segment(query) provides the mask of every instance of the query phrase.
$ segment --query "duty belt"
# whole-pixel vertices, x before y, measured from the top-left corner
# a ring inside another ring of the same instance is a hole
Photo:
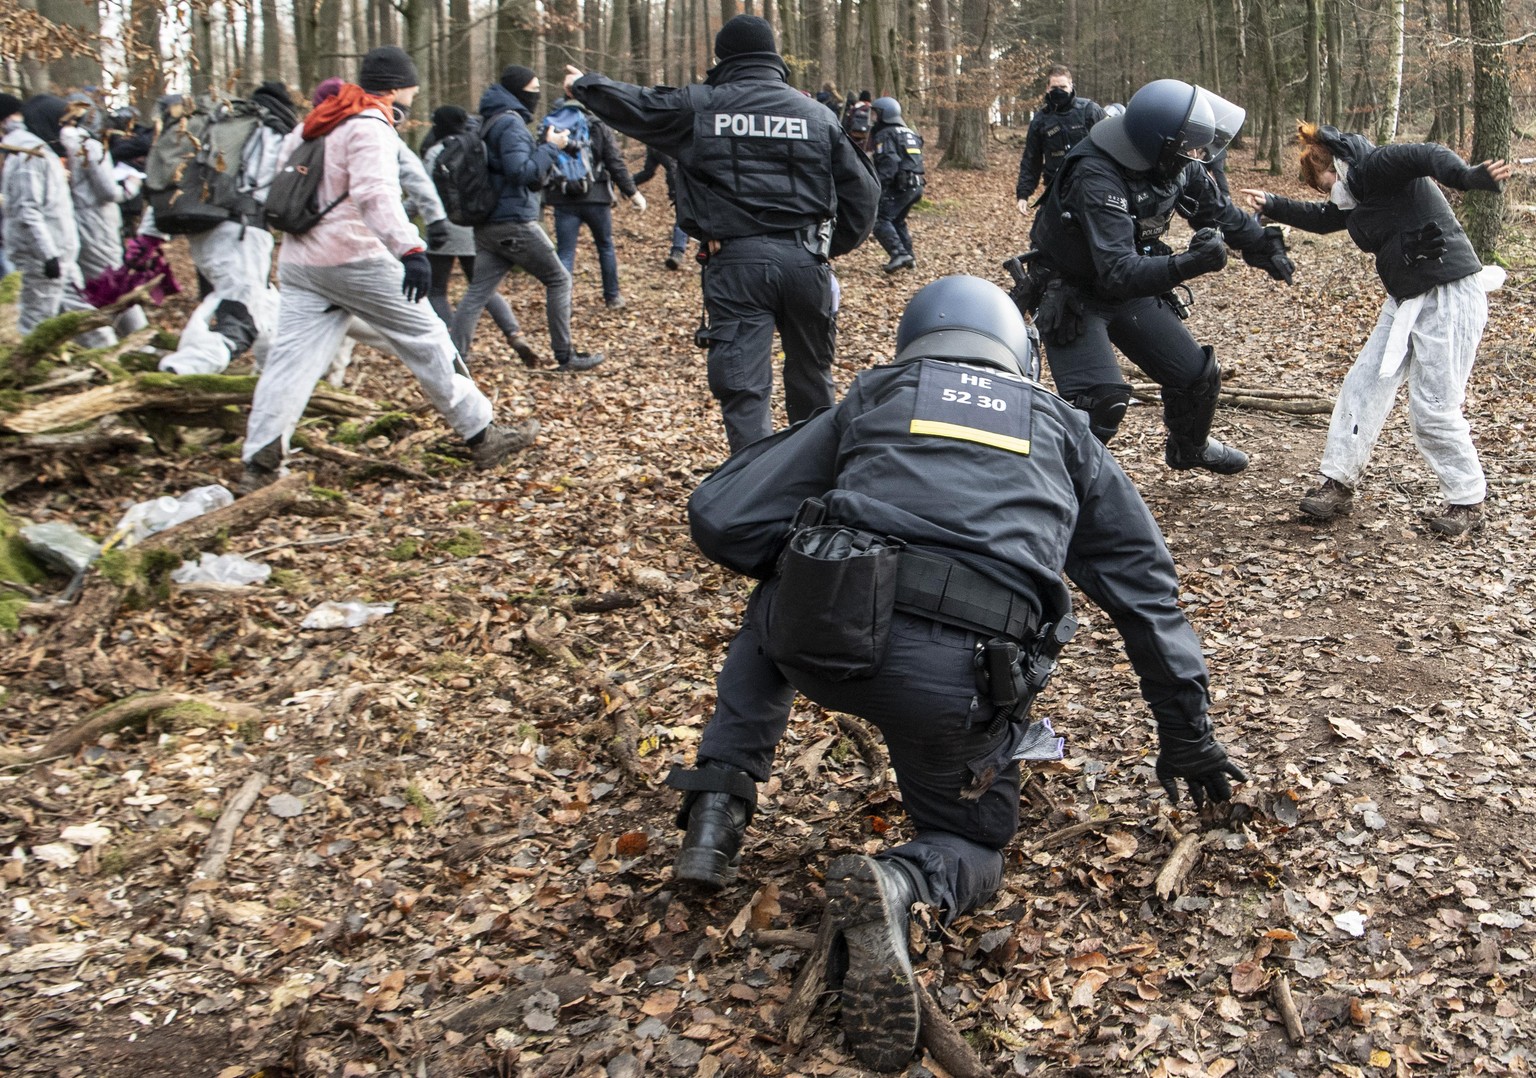
[[[1038,625],[1038,615],[1033,604],[1020,595],[961,563],[945,557],[919,553],[908,548],[901,551],[895,603],[897,609],[924,616],[936,621],[985,634],[1002,636],[1021,642],[1031,639]]]

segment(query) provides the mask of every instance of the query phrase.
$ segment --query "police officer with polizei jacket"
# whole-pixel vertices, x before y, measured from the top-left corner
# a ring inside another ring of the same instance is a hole
[[[1043,178],[1048,189],[1069,151],[1086,137],[1088,130],[1105,117],[1105,111],[1093,100],[1076,96],[1071,71],[1062,64],[1050,67],[1043,108],[1035,113],[1029,126],[1019,168],[1016,191],[1019,213],[1027,213],[1029,199]]]
[[[883,96],[872,102],[875,123],[871,138],[873,163],[881,184],[881,190],[874,235],[890,257],[883,269],[888,273],[913,266],[915,259],[906,220],[911,209],[921,200],[926,183],[922,136],[904,125],[899,103],[895,98]]]
[[[1075,625],[1063,572],[1114,620],[1156,723],[1160,742],[1155,775],[1174,801],[1183,779],[1195,804],[1231,799],[1233,782],[1247,779],[1214,736],[1208,713],[1208,675],[1198,639],[1179,608],[1175,567],[1157,525],[1130,480],[1090,430],[1085,415],[1032,380],[1036,361],[1025,320],[1001,289],[976,277],[945,277],[918,291],[900,319],[893,363],[860,374],[838,406],[737,454],[695,491],[688,504],[692,534],[706,557],[761,580],[717,678],[717,708],[700,741],[695,769],[674,769],[667,783],[686,792],[678,822],[686,831],[674,871],[681,882],[717,889],[736,879],[745,830],[756,808],[756,783],[768,781],[796,691],[825,708],[864,717],[880,728],[889,752],[914,837],[871,858],[853,852],[833,860],[824,877],[833,937],[830,987],[842,993],[841,1021],[854,1055],[874,1070],[898,1070],[917,1047],[920,1015],[906,938],[912,903],[927,902],[950,921],[986,900],[1003,882],[1003,849],[1019,827],[1020,759],[1061,758],[1061,741],[1028,710]]]
[[[732,452],[771,433],[772,339],[776,325],[786,353],[783,374],[786,409],[791,422],[802,420],[835,400],[831,369],[836,330],[829,259],[853,250],[868,237],[875,218],[880,187],[868,159],[848,140],[831,111],[788,85],[788,72],[767,21],[740,14],[723,25],[715,40],[716,63],[700,86],[646,88],[569,68],[565,90],[616,129],[677,159],[677,223],[702,243],[707,262],[701,284],[707,321],[697,336],[707,347],[710,391],[720,402]]]
[[[1242,125],[1244,110],[1200,87],[1175,80],[1158,80],[1138,89],[1122,114],[1102,120],[1066,158],[1031,227],[1030,288],[1017,299],[1035,318],[1059,394],[1089,414],[1092,431],[1106,444],[1116,431],[1132,395],[1113,354],[1116,347],[1162,387],[1168,467],[1234,474],[1247,467],[1247,455],[1210,437],[1222,375],[1212,347],[1199,345],[1182,323],[1188,307],[1176,288],[1188,280],[1225,267],[1228,244],[1242,251],[1244,261],[1289,285],[1293,271],[1279,228],[1264,226],[1221,194],[1204,163],[1221,153]],[[1196,229],[1187,251],[1175,253],[1162,239],[1176,213]]]

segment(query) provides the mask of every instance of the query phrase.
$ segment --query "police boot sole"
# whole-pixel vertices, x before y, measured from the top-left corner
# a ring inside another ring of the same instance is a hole
[[[878,1071],[895,1071],[908,1064],[918,1045],[920,1006],[904,931],[898,938],[896,927],[905,925],[905,917],[893,917],[879,883],[878,869],[869,858],[848,854],[834,861],[827,875],[828,916],[838,920],[846,946],[847,966],[842,981],[841,1023],[850,1051],[863,1065]]]
[[[674,863],[674,874],[676,879],[702,889],[721,890],[735,881],[739,873],[739,857],[729,858],[721,851],[704,847],[682,849]]]

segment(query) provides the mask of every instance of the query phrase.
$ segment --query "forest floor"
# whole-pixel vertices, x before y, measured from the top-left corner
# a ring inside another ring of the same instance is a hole
[[[578,345],[609,354],[592,376],[527,372],[483,324],[472,369],[504,413],[540,418],[540,442],[494,474],[470,472],[396,360],[367,354],[351,374],[357,392],[415,417],[365,448],[435,477],[351,479],[317,460],[315,483],[345,489],[346,513],[330,520],[277,515],[228,542],[281,570],[272,584],[230,592],[179,590],[76,648],[55,647],[42,620],[0,645],[4,745],[30,749],[107,702],[141,691],[178,691],[255,706],[259,717],[112,734],[72,756],[0,772],[0,888],[10,915],[0,950],[0,1072],[58,1076],[857,1075],[828,1002],[799,1046],[786,1043],[784,1005],[823,906],[822,872],[835,854],[898,844],[908,831],[889,769],[831,716],[800,701],[733,887],[712,898],[673,888],[676,795],[658,779],[691,755],[713,705],[713,674],[740,616],[749,583],[705,561],[688,540],[683,503],[727,449],[692,334],[698,319],[697,271],[665,271],[669,208],[654,184],[650,214],[615,209],[627,310],[604,310],[591,245],[584,239],[576,278]],[[1186,610],[1208,651],[1218,734],[1249,775],[1230,814],[1203,820],[1169,805],[1151,774],[1156,739],[1112,624],[1092,606],[1038,710],[1067,738],[1067,760],[1042,771],[995,900],[946,929],[914,933],[914,961],[930,992],[995,1075],[1341,1075],[1528,1074],[1536,1035],[1536,704],[1536,441],[1536,226],[1522,217],[1508,235],[1509,286],[1497,293],[1466,406],[1491,484],[1485,528],[1450,542],[1426,530],[1438,490],[1396,410],[1350,517],[1324,526],[1300,520],[1295,503],[1314,480],[1328,418],[1225,407],[1216,433],[1254,458],[1237,478],[1166,470],[1158,410],[1133,406],[1114,448],[1161,522],[1180,570]],[[1230,384],[1332,395],[1376,317],[1383,295],[1369,260],[1342,237],[1295,237],[1296,286],[1286,289],[1239,262],[1195,282],[1194,332],[1217,350]],[[887,359],[906,298],[945,271],[1005,280],[998,264],[1027,245],[1012,196],[1014,149],[1000,145],[989,173],[937,172],[913,224],[918,270],[887,278],[873,242],[843,260],[838,382]],[[130,502],[238,476],[235,442],[203,438],[168,456],[150,450],[47,476],[8,498],[11,513],[106,533]],[[191,878],[222,807],[253,774],[266,780],[235,833],[226,875],[212,887]],[[358,630],[301,631],[304,614],[326,599],[396,602],[395,613]],[[1203,828],[1203,854],[1179,893],[1160,900],[1152,886],[1179,836]],[[521,277],[505,289],[535,342],[546,342],[537,287]],[[1276,1000],[1284,977],[1305,1037],[1288,1041]],[[1244,155],[1232,183],[1298,193],[1291,181],[1250,172]],[[183,297],[151,317],[175,331],[189,306]],[[1517,176],[1512,202],[1536,202]]]

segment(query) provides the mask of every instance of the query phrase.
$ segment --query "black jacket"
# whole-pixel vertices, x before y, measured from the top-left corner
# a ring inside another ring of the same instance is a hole
[[[1029,126],[1020,162],[1016,191],[1016,199],[1028,199],[1043,178],[1048,187],[1071,149],[1085,138],[1091,127],[1105,116],[1104,111],[1096,102],[1085,98],[1074,98],[1065,110],[1043,108],[1034,115]]]
[[[555,107],[569,104],[586,111],[590,134],[590,151],[594,177],[586,192],[578,196],[567,195],[558,184],[545,189],[545,203],[551,206],[586,204],[612,204],[614,185],[627,198],[632,198],[636,191],[636,182],[630,173],[609,127],[577,101],[558,101]]]
[[[761,550],[781,545],[802,498],[823,497],[833,521],[901,539],[912,549],[955,559],[1018,594],[1033,598],[1045,620],[1056,620],[1072,608],[1062,571],[1114,620],[1160,729],[1178,731],[1204,727],[1209,679],[1198,640],[1179,607],[1176,571],[1160,530],[1129,478],[1088,429],[1086,416],[1042,387],[986,369],[929,359],[864,371],[840,403],[787,433],[734,476],[736,497],[702,515],[708,479],[689,502],[694,534],[705,554],[728,565],[761,563]],[[914,422],[925,419],[940,433],[913,433]]]
[[[831,252],[834,256],[854,249],[868,237],[876,217],[879,187],[869,160],[850,141],[828,109],[788,86],[783,61],[773,53],[734,56],[710,71],[704,86],[643,88],[590,73],[573,83],[571,94],[621,132],[677,159],[677,216],[680,227],[702,241],[795,232],[831,219],[834,223]]]
[[[550,169],[554,167],[559,150],[549,142],[536,146],[527,126],[532,116],[513,94],[498,83],[492,83],[482,95],[479,108],[487,151],[487,165],[492,184],[498,194],[497,205],[490,218],[491,222],[517,221],[524,222],[536,220],[540,212],[539,192]]]
[[[1346,212],[1331,202],[1307,202],[1270,195],[1263,216],[1310,232],[1331,232],[1346,228],[1359,249],[1375,255],[1377,272],[1392,297],[1402,300],[1481,271],[1482,265],[1435,180],[1458,190],[1498,190],[1498,186],[1482,166],[1469,166],[1450,149],[1434,143],[1400,144],[1376,147],[1363,136],[1322,128],[1326,144],[1347,166],[1346,186],[1359,204]],[[1405,263],[1402,256],[1403,236],[1432,222],[1440,224],[1447,249],[1439,260]]]
[[[871,157],[883,190],[910,190],[924,184],[923,139],[918,133],[901,124],[882,124],[877,125],[871,137]]]
[[[637,186],[646,184],[655,176],[658,170],[663,172],[668,200],[676,204],[676,160],[652,147],[647,146],[646,153],[640,172],[634,174],[634,181]]]
[[[1161,294],[1183,280],[1174,268],[1172,253],[1162,241],[1175,212],[1196,228],[1219,227],[1229,245],[1241,249],[1260,242],[1264,232],[1255,215],[1246,214],[1221,194],[1204,165],[1192,162],[1170,181],[1124,168],[1094,143],[1092,134],[1069,154],[1035,217],[1031,232],[1031,245],[1040,253],[1036,260],[1078,287],[1103,299],[1120,300]]]

